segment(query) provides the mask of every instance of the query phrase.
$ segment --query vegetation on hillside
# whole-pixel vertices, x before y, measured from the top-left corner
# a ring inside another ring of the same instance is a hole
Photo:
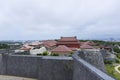
[[[113,48],[114,52],[119,53],[120,53],[120,49],[116,47]]]
[[[115,44],[120,45],[120,42],[114,42],[108,41],[96,40],[90,40],[91,42],[92,41],[96,43],[98,44],[96,45],[101,45],[110,46],[114,46]],[[82,42],[90,41],[88,40],[80,40]]]
[[[2,44],[4,43],[1,44],[0,42],[0,49],[7,49],[11,46],[6,45],[8,44]]]
[[[120,74],[117,72],[116,72],[114,68],[114,67],[116,67],[111,64],[107,64],[106,67],[107,73],[111,76],[115,78],[116,80],[120,80]]]

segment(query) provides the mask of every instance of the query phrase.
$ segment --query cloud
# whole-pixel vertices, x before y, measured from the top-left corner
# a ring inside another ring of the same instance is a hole
[[[83,39],[94,38],[111,38],[109,37],[117,38],[120,33],[119,30],[120,22],[120,10],[119,12],[120,7],[120,5],[119,7],[120,1],[118,0],[2,0],[4,1],[0,1],[0,27],[1,35],[0,33],[1,40],[21,40],[26,39],[24,40],[31,39],[51,39],[58,38],[61,36],[79,36],[77,37]]]

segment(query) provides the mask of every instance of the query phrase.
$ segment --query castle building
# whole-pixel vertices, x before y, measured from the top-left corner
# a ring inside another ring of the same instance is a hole
[[[58,39],[57,46],[62,45],[64,45],[70,48],[80,48],[80,44],[79,39],[78,41],[76,36],[74,37],[61,37],[61,39],[59,41]]]

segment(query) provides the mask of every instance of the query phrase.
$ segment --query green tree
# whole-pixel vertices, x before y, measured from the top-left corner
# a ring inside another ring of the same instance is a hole
[[[2,44],[4,43],[0,44],[0,49],[9,49],[7,48],[11,47],[6,44]]]
[[[113,52],[120,53],[120,49],[116,47],[112,49],[115,51]]]

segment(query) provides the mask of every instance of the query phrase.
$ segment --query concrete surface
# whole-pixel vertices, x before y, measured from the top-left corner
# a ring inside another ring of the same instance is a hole
[[[22,77],[10,76],[0,75],[0,80],[36,80],[38,79],[26,78]]]

